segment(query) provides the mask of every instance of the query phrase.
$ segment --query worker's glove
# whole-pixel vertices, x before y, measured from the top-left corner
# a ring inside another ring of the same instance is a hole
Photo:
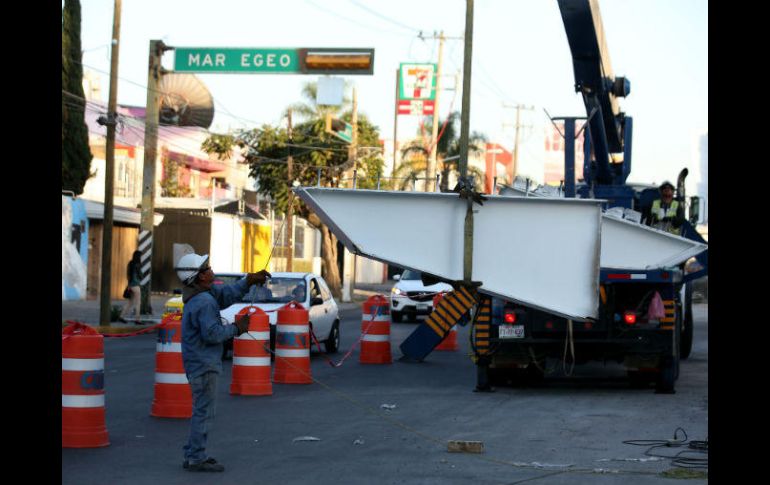
[[[260,285],[264,285],[267,279],[272,276],[270,273],[265,270],[262,270],[256,273],[249,273],[246,277],[247,283],[249,287],[256,284]]]
[[[239,336],[244,333],[248,332],[249,322],[249,314],[245,314],[235,320],[234,323],[237,329],[237,335]]]

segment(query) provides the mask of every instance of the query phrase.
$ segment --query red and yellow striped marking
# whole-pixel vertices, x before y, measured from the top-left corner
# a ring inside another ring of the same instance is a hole
[[[675,300],[663,300],[664,307],[665,313],[665,317],[660,320],[660,328],[662,329],[673,330],[676,317]]]
[[[484,296],[481,301],[473,330],[473,339],[475,343],[476,353],[478,355],[484,355],[489,352],[490,342],[491,305],[491,297]]]
[[[442,298],[426,320],[426,324],[442,339],[449,333],[454,326],[470,309],[477,302],[466,288],[462,287],[460,289],[447,294]]]

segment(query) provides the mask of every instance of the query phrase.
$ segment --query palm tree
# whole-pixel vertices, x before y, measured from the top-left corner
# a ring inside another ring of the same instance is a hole
[[[452,112],[446,120],[439,120],[439,136],[436,148],[437,152],[437,171],[440,175],[439,187],[442,192],[450,190],[450,180],[459,178],[459,166],[460,144],[459,134],[456,126],[460,116],[459,112]],[[402,150],[402,163],[394,173],[394,188],[398,190],[404,190],[410,185],[414,186],[416,180],[427,178],[427,165],[431,147],[430,140],[423,134],[422,139],[416,139],[406,145]],[[469,154],[477,155],[483,152],[484,144],[488,141],[485,134],[473,131],[469,138]],[[477,191],[483,186],[483,173],[476,168],[468,166],[468,176],[474,178],[474,185]],[[431,123],[427,123],[420,131],[426,132],[431,129]]]

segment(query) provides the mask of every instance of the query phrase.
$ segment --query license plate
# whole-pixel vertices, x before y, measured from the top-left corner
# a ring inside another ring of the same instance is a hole
[[[418,304],[417,306],[417,310],[428,310],[428,305],[426,304]]]
[[[500,325],[498,335],[499,338],[524,338],[524,325]]]

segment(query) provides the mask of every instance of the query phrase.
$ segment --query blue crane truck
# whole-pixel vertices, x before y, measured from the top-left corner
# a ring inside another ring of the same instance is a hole
[[[492,298],[489,324],[479,333],[476,319],[470,336],[477,367],[477,390],[490,390],[492,385],[538,381],[545,375],[547,358],[561,361],[568,375],[575,365],[593,361],[623,363],[632,383],[643,385],[654,383],[657,392],[673,393],[679,372],[679,362],[690,355],[693,340],[692,281],[707,274],[707,249],[688,261],[674,266],[634,270],[600,267],[600,294],[598,318],[579,322],[498,298]],[[563,118],[566,138],[564,196],[605,200],[604,209],[621,208],[646,215],[658,193],[655,187],[640,188],[626,183],[631,167],[632,118],[619,111],[617,98],[630,94],[630,82],[625,78],[612,76],[597,0],[557,0],[572,54],[576,91],[582,95],[586,110],[586,118]],[[574,133],[577,119],[585,119],[583,183],[575,184]],[[705,243],[693,226],[698,221],[697,200],[691,198],[689,219],[682,223],[680,236]],[[677,182],[677,200],[685,204],[684,180],[688,172],[683,169]],[[662,301],[664,314],[659,314]]]

